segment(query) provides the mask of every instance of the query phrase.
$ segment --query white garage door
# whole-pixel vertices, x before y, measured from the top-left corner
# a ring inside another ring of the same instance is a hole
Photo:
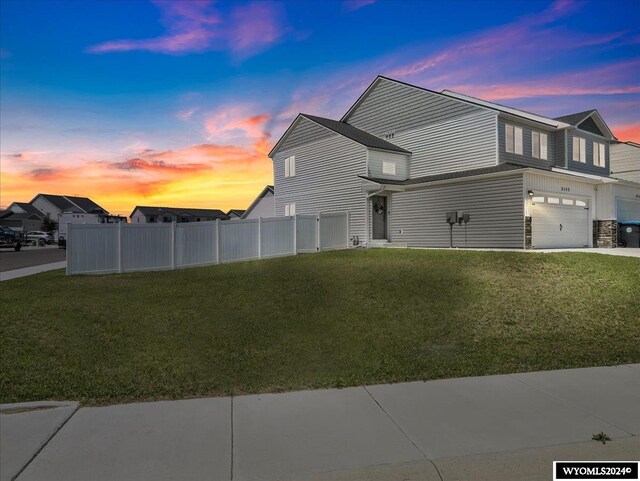
[[[636,221],[640,220],[640,200],[630,199],[622,199],[618,198],[616,201],[617,211],[616,209],[618,222],[631,221]]]
[[[531,211],[532,223],[532,248],[554,248],[585,247],[589,246],[589,212],[585,201],[551,196],[545,197],[534,197]]]

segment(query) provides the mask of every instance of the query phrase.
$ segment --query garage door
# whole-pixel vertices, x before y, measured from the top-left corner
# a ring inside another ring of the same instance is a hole
[[[551,196],[534,197],[531,211],[532,223],[532,248],[554,248],[585,247],[589,246],[589,212],[585,201]]]
[[[618,198],[616,201],[617,211],[616,209],[618,222],[631,221],[636,221],[640,220],[640,200],[630,199],[622,199]]]

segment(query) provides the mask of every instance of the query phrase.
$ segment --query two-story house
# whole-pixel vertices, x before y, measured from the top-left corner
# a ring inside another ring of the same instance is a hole
[[[616,246],[617,221],[640,219],[640,183],[613,177],[610,173],[610,145],[618,142],[598,112],[593,110],[553,119],[448,91],[437,92],[379,76],[339,121],[300,113],[269,154],[274,163],[275,216],[349,210],[351,219],[350,232],[356,242],[370,246],[391,242],[420,247],[495,247],[526,248],[604,246]],[[447,222],[448,212],[457,212],[461,222],[452,225]],[[630,163],[640,164],[640,156]]]

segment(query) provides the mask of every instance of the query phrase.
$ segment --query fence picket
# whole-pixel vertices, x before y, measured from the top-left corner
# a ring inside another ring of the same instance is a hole
[[[349,226],[350,220],[348,211],[316,214],[297,214],[293,216],[242,220],[170,224],[69,224],[67,232],[67,275],[92,273],[97,274],[182,268],[183,267],[292,255],[336,249],[345,249],[349,247]]]

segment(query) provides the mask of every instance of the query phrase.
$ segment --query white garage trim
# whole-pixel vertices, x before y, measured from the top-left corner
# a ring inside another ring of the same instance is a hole
[[[577,211],[581,209],[587,216],[581,215],[587,218],[582,220],[585,224],[586,239],[584,244],[578,245],[578,247],[584,246],[593,247],[593,196],[572,195],[562,192],[535,191],[533,197],[535,198],[544,197],[544,203],[537,203],[538,206],[549,206],[550,209],[556,209],[559,211]],[[536,203],[533,202],[527,191],[527,196],[525,200],[525,209],[526,215],[531,217],[531,248],[545,248],[535,244],[540,238],[540,225],[538,225],[538,235],[536,235],[536,226],[535,211]],[[573,200],[574,206],[563,204],[563,199]],[[557,199],[557,203],[552,204],[547,202],[548,197]],[[586,206],[575,206],[576,201],[584,202]],[[571,225],[571,218],[565,220],[568,222],[557,222],[560,223]],[[545,246],[549,248],[558,247],[569,247],[564,245],[556,246]],[[560,212],[556,212],[557,216],[561,216]]]

